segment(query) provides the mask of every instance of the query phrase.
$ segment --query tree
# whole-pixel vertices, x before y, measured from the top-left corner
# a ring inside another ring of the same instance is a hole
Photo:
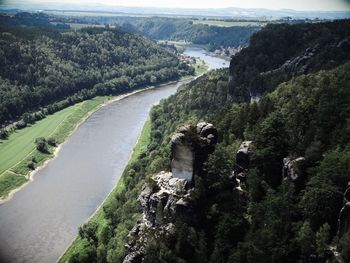
[[[3,139],[4,140],[8,138],[9,134],[9,132],[5,129],[0,129],[0,139]]]
[[[339,244],[338,248],[341,254],[341,258],[342,258],[344,262],[350,262],[350,231],[349,231],[342,237],[339,243]]]
[[[297,240],[299,244],[300,248],[301,254],[307,258],[314,250],[315,237],[314,234],[313,230],[311,228],[309,221],[305,221],[302,225],[297,234]]]
[[[281,170],[283,158],[287,156],[288,148],[287,140],[288,136],[285,129],[285,122],[282,115],[276,111],[270,114],[261,124],[258,128],[259,131],[256,137],[257,151],[256,150],[257,161],[260,165],[259,166],[265,180],[273,187],[277,187],[281,183],[282,177]]]
[[[320,257],[324,257],[327,250],[328,250],[328,246],[330,239],[330,228],[329,224],[325,223],[325,224],[321,226],[319,230],[316,234],[316,250],[318,254]]]
[[[56,146],[57,144],[57,140],[55,138],[51,137],[50,136],[47,140],[47,143],[51,146]]]
[[[94,262],[96,258],[96,247],[89,242],[88,240],[84,239],[79,243],[79,247],[77,247],[77,248],[70,257],[69,260],[69,262],[74,263],[87,263]]]
[[[97,237],[97,230],[98,226],[97,223],[93,222],[90,222],[86,223],[82,226],[79,229],[79,236],[86,239],[91,243],[96,244],[98,240]]]
[[[38,137],[35,141],[36,146],[37,150],[43,153],[47,153],[49,152],[47,142],[45,138],[41,137],[39,139]]]

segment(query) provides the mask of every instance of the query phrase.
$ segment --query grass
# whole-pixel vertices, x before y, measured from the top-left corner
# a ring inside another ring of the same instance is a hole
[[[193,20],[193,24],[203,24],[211,26],[227,27],[240,26],[242,27],[247,26],[264,26],[268,23],[264,22],[256,21],[233,21],[215,20]]]
[[[71,29],[78,30],[84,28],[90,27],[105,28],[105,25],[97,24],[80,23],[67,23],[70,25]],[[108,26],[111,28],[115,28],[115,26]]]
[[[98,224],[98,233],[106,224],[107,226],[108,222],[104,215],[103,206],[108,205],[112,201],[116,194],[123,190],[124,186],[123,176],[122,175],[115,187],[95,213],[88,221],[90,222],[94,222]],[[142,152],[146,151],[147,147],[150,143],[151,121],[147,120],[144,126],[138,139],[137,143],[134,148],[130,158],[127,166],[136,161],[138,157]],[[83,247],[83,241],[78,235],[76,238],[61,257],[58,262],[61,263],[68,262],[69,258]]]
[[[181,40],[177,41],[169,40],[159,40],[156,42],[160,44],[164,44],[166,43],[170,45],[174,45],[180,53],[183,53],[186,47],[187,46],[192,44],[192,42],[189,42]]]
[[[203,60],[198,58],[196,58],[196,62],[193,66],[195,69],[195,75],[197,76],[201,75],[207,71],[208,69],[209,68],[207,63]]]
[[[29,180],[24,176],[19,176],[8,171],[1,176],[0,177],[0,193],[2,193],[2,195],[7,196],[11,190],[15,189],[15,188],[19,187],[23,184]]]
[[[0,197],[3,198],[7,196],[11,190],[17,188],[27,181],[29,175],[32,170],[26,165],[34,159],[35,161],[35,166],[39,166],[49,159],[53,156],[54,147],[49,147],[50,153],[46,154],[40,152],[36,150],[35,139],[39,137],[51,137],[55,138],[58,144],[62,144],[79,123],[83,120],[85,116],[107,100],[108,100],[108,97],[96,97],[96,98],[79,103],[52,114],[30,126],[12,133],[7,140],[0,140]]]
[[[69,115],[73,112],[75,107],[74,106],[65,109],[54,114],[49,116],[33,125],[17,131],[15,133],[11,134],[8,140],[1,140],[0,149],[0,175],[6,170],[13,166],[24,158],[32,151],[35,149],[35,139],[39,137],[49,137],[61,122]]]

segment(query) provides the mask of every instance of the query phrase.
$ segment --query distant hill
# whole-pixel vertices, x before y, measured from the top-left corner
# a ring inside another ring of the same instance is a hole
[[[0,125],[8,121],[16,120],[24,113],[38,110],[46,106],[45,113],[51,113],[80,101],[101,95],[117,94],[135,89],[176,79],[193,71],[188,65],[180,62],[177,57],[154,43],[138,35],[127,33],[118,29],[100,28],[87,28],[76,31],[64,30],[58,30],[44,27],[12,26],[0,26],[0,88]]]
[[[27,3],[13,3],[0,6],[0,10],[18,9],[35,11],[36,10],[66,11],[87,12],[85,11],[94,12],[104,12],[115,13],[115,15],[128,14],[135,14],[145,16],[159,15],[170,16],[210,17],[234,18],[245,17],[282,17],[305,18],[341,19],[350,17],[350,10],[346,11],[299,11],[288,9],[273,10],[260,8],[251,9],[247,8],[237,8],[237,7],[201,9],[187,8],[169,8],[147,7],[130,7],[88,4],[81,5],[72,3],[73,4],[65,4],[53,3],[47,4],[43,3],[39,4]]]

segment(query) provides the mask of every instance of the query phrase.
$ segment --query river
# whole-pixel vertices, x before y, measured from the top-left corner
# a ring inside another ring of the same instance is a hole
[[[34,180],[14,195],[12,199],[0,205],[0,262],[55,262],[75,237],[78,231],[78,227],[88,219],[96,210],[116,184],[123,171],[152,105],[176,92],[180,82],[140,92],[103,107],[94,113],[68,138],[55,158],[35,174]],[[207,55],[202,48],[188,47],[185,51],[186,55],[203,58],[209,65],[209,69],[213,69],[228,66],[228,61]]]

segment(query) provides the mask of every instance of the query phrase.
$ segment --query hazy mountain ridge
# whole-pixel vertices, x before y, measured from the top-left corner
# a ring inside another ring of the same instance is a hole
[[[84,6],[77,4],[32,4],[20,3],[22,4],[6,4],[0,7],[0,10],[13,9],[32,10],[63,11],[98,12],[103,12],[119,14],[135,14],[148,16],[152,15],[177,16],[209,17],[220,17],[224,18],[231,17],[255,17],[253,18],[262,17],[283,17],[306,18],[313,18],[336,19],[346,18],[350,17],[350,11],[299,11],[287,9],[273,10],[260,8],[258,9],[238,8],[234,7],[212,9],[174,8],[142,7],[129,7],[88,4]]]

